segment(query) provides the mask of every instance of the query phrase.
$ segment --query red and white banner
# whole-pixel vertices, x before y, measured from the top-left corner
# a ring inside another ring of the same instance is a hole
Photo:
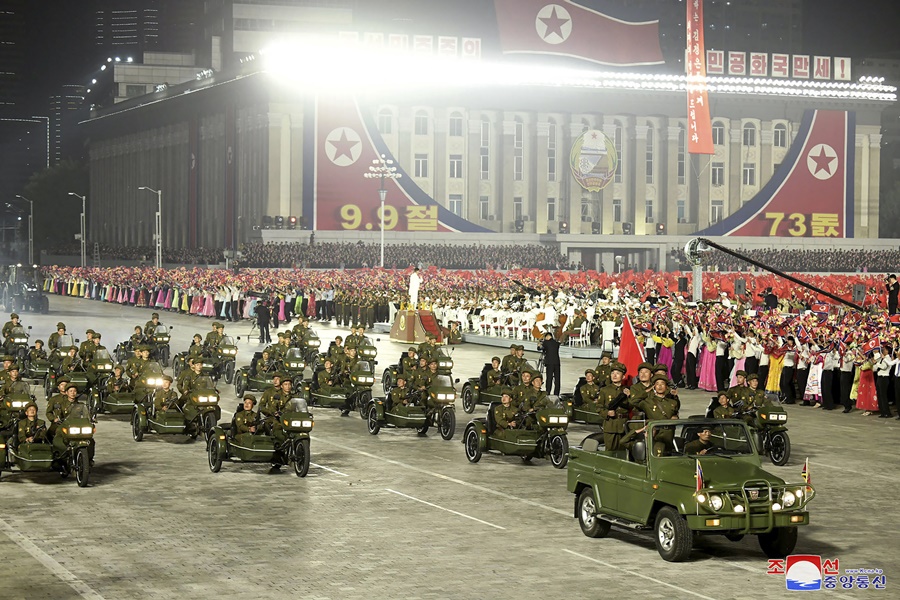
[[[703,13],[702,0],[687,0],[687,46],[688,108],[688,151],[692,154],[714,154],[710,113],[706,80]]]
[[[625,66],[660,64],[664,62],[659,43],[658,21],[638,22],[626,22],[587,8],[569,0],[558,0],[551,2],[544,0],[494,0],[503,53],[526,53],[568,56],[606,65]]]

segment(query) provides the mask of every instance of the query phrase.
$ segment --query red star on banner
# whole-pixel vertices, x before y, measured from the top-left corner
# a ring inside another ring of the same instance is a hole
[[[816,168],[814,174],[818,174],[820,171],[824,171],[830,175],[831,171],[830,165],[837,157],[831,157],[827,155],[824,147],[822,147],[818,156],[814,156],[810,155],[810,157],[816,164]]]
[[[341,132],[341,138],[336,141],[329,140],[328,143],[332,145],[335,149],[335,153],[332,160],[337,161],[341,156],[345,156],[353,161],[352,150],[359,142],[351,141],[347,139],[346,129]]]
[[[562,26],[569,22],[570,19],[560,18],[557,13],[557,9],[554,5],[550,17],[541,17],[540,20],[545,24],[546,28],[543,38],[546,39],[552,34],[556,34],[560,38],[564,38],[562,31]]]

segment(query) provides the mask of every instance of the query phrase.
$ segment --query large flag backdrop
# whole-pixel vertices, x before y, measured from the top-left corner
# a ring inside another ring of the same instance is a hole
[[[630,66],[660,64],[664,62],[659,43],[658,20],[642,22],[630,22],[615,18],[586,7],[571,0],[558,0],[551,2],[544,0],[494,0],[502,49],[505,54],[521,53],[566,56],[585,60],[600,64],[618,66]]]
[[[854,169],[855,113],[846,111],[808,110],[804,115],[800,128],[783,161],[772,177],[757,194],[726,219],[697,233],[712,236],[817,237],[835,237],[842,238],[854,236]]]
[[[313,215],[315,230],[352,230],[379,231],[380,200],[378,179],[367,179],[362,176],[380,155],[393,161],[402,177],[398,180],[386,180],[383,185],[387,191],[385,202],[385,231],[478,232],[492,232],[456,215],[438,203],[414,182],[405,169],[410,166],[399,164],[383,139],[371,114],[360,108],[353,97],[318,97],[315,127],[306,129],[305,135],[312,136],[304,146],[315,150],[306,154],[304,178],[315,177],[306,188],[314,190],[314,194],[305,194],[304,214]]]

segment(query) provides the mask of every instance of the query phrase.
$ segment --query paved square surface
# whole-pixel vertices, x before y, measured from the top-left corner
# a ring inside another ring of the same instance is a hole
[[[767,562],[753,536],[735,544],[719,537],[700,539],[688,563],[670,564],[659,558],[650,534],[617,529],[606,539],[589,539],[581,534],[565,484],[566,474],[540,459],[527,466],[519,459],[488,454],[477,464],[468,464],[460,441],[468,418],[457,401],[457,434],[450,442],[433,433],[422,439],[411,430],[385,429],[371,437],[359,415],[341,419],[337,410],[315,409],[311,473],[302,480],[286,468],[274,473],[263,466],[226,463],[219,475],[209,472],[204,443],[149,434],[140,445],[132,440],[127,416],[99,416],[96,461],[88,489],[53,474],[3,473],[0,483],[0,598],[409,598],[784,598],[785,577],[765,574]],[[840,559],[840,568],[884,568],[888,590],[868,590],[870,596],[896,597],[893,562],[900,548],[894,511],[900,490],[896,475],[899,423],[791,405],[789,425],[794,451],[787,467],[766,467],[786,480],[799,481],[803,460],[809,456],[817,496],[811,505],[811,526],[802,528],[796,552]],[[98,330],[110,351],[150,317],[146,310],[52,296],[50,315],[22,314],[24,324],[33,326],[32,337],[46,339],[61,319],[79,339],[88,327]],[[497,350],[464,344],[454,349],[454,378],[474,377]],[[162,312],[162,322],[175,327],[172,353],[186,349],[193,333],[209,331],[211,320]],[[226,333],[241,336],[237,366],[248,364],[257,345],[245,324],[226,324]],[[563,359],[563,388],[570,390],[591,360]],[[709,399],[706,393],[682,391],[682,415],[702,413]],[[378,374],[406,348],[380,335]],[[346,330],[314,323],[324,344]],[[220,383],[223,409],[235,407],[234,388]],[[577,444],[592,429],[576,424],[569,428],[570,444]],[[862,592],[837,590],[825,592],[836,598]],[[36,387],[42,417],[46,400]]]

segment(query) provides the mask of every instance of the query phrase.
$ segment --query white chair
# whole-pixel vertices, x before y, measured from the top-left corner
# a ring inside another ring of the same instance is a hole
[[[517,338],[521,340],[526,340],[530,339],[530,333],[534,327],[535,323],[534,317],[529,317],[531,318],[524,319],[518,329],[517,334]]]
[[[578,334],[570,337],[568,341],[568,346],[586,346],[588,343],[588,331],[589,323],[586,321],[584,321],[579,328]]]

